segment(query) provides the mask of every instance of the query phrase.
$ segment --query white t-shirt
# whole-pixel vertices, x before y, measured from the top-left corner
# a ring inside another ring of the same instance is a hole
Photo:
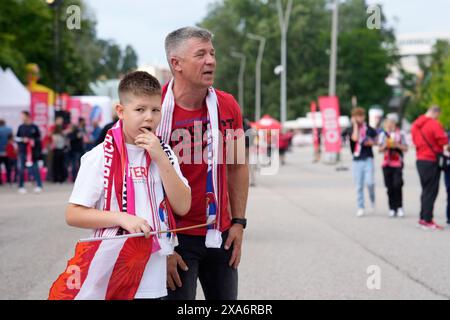
[[[81,205],[87,207],[102,210],[104,201],[103,170],[104,166],[103,145],[102,143],[84,155],[81,159],[81,164],[69,202],[73,204]],[[126,144],[128,154],[130,171],[134,185],[136,215],[147,220],[151,227],[156,231],[151,214],[151,209],[146,182],[146,175],[153,174],[154,178],[154,186],[158,208],[163,198],[163,193],[162,184],[156,164],[152,161],[149,174],[146,169],[146,161],[145,150],[134,145]],[[138,290],[134,298],[159,298],[167,295],[166,282],[166,256],[156,253],[152,254],[146,267]],[[181,172],[177,158],[170,147],[166,144],[162,144],[164,149],[177,173],[184,183],[189,187],[188,181],[184,177]]]

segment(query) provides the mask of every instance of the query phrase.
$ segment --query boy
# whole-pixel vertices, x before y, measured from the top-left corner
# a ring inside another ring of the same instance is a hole
[[[408,150],[404,133],[397,128],[395,119],[391,118],[387,118],[384,122],[384,128],[379,137],[379,151],[384,154],[384,158],[382,166],[385,184],[387,191],[389,202],[389,217],[402,217],[404,216],[402,196],[403,176],[403,154]]]
[[[179,215],[185,215],[190,208],[191,198],[190,188],[186,179],[182,176],[177,159],[170,147],[160,142],[155,133],[161,118],[161,88],[159,82],[148,73],[138,71],[126,75],[119,84],[119,94],[120,102],[116,107],[119,120],[108,133],[104,142],[83,156],[80,168],[66,212],[66,220],[69,225],[82,228],[97,229],[95,236],[118,236],[124,231],[131,233],[144,233],[146,239],[142,238],[129,239],[125,241],[141,239],[127,248],[119,248],[115,258],[106,259],[100,264],[94,261],[99,255],[95,251],[95,256],[90,263],[89,272],[79,290],[74,292],[66,288],[60,289],[64,279],[60,277],[55,283],[50,293],[50,298],[61,299],[157,299],[167,295],[166,282],[166,255],[171,254],[175,244],[169,241],[166,235],[152,237],[153,244],[151,251],[147,250],[145,240],[149,238],[151,231],[162,231],[175,228],[171,222],[169,202],[174,212]],[[100,248],[111,250],[115,243],[123,240],[104,240]],[[141,275],[129,270],[129,264],[138,266],[143,264],[145,269]],[[138,278],[139,288],[127,287],[134,278]],[[97,283],[88,278],[99,278]],[[103,284],[105,276],[110,283]],[[144,252],[138,250],[144,245]],[[114,188],[109,186],[114,183]]]

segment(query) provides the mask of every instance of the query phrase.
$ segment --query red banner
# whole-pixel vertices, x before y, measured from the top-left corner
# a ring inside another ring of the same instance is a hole
[[[341,139],[341,130],[339,124],[339,119],[340,115],[338,98],[335,96],[326,96],[322,97],[319,97],[319,105],[322,115],[322,135],[324,139],[325,148],[325,152],[336,153],[340,152],[342,140]]]
[[[78,124],[78,121],[79,119],[82,115],[82,102],[78,99],[70,99],[70,106],[71,122],[73,124]]]
[[[48,92],[32,92],[31,95],[31,109],[30,107],[32,121],[39,127],[41,133],[41,137],[46,137],[48,132],[49,115],[48,98]]]

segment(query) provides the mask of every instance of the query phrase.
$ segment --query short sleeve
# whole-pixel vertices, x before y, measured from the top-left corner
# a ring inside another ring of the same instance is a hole
[[[179,177],[188,188],[191,189],[188,181],[184,176],[181,171],[177,156],[175,154],[171,147],[168,144],[161,142],[161,146],[168,157],[170,162],[174,168],[176,172]]]
[[[101,200],[103,191],[103,145],[100,144],[84,155],[81,159],[81,164],[74,186],[69,202],[70,203],[92,208],[96,207],[97,203]]]

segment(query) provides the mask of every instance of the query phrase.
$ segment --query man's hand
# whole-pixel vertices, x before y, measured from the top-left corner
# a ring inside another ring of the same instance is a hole
[[[231,258],[229,262],[229,266],[234,268],[237,269],[240,263],[241,255],[241,250],[243,238],[243,226],[239,224],[234,224],[229,230],[228,236],[224,246],[225,250],[229,250],[233,245],[233,249]]]
[[[187,266],[180,255],[178,253],[174,252],[174,254],[167,257],[167,284],[169,288],[173,291],[175,291],[177,287],[182,287],[182,283],[178,272],[178,266],[184,271],[188,271],[188,267]]]

